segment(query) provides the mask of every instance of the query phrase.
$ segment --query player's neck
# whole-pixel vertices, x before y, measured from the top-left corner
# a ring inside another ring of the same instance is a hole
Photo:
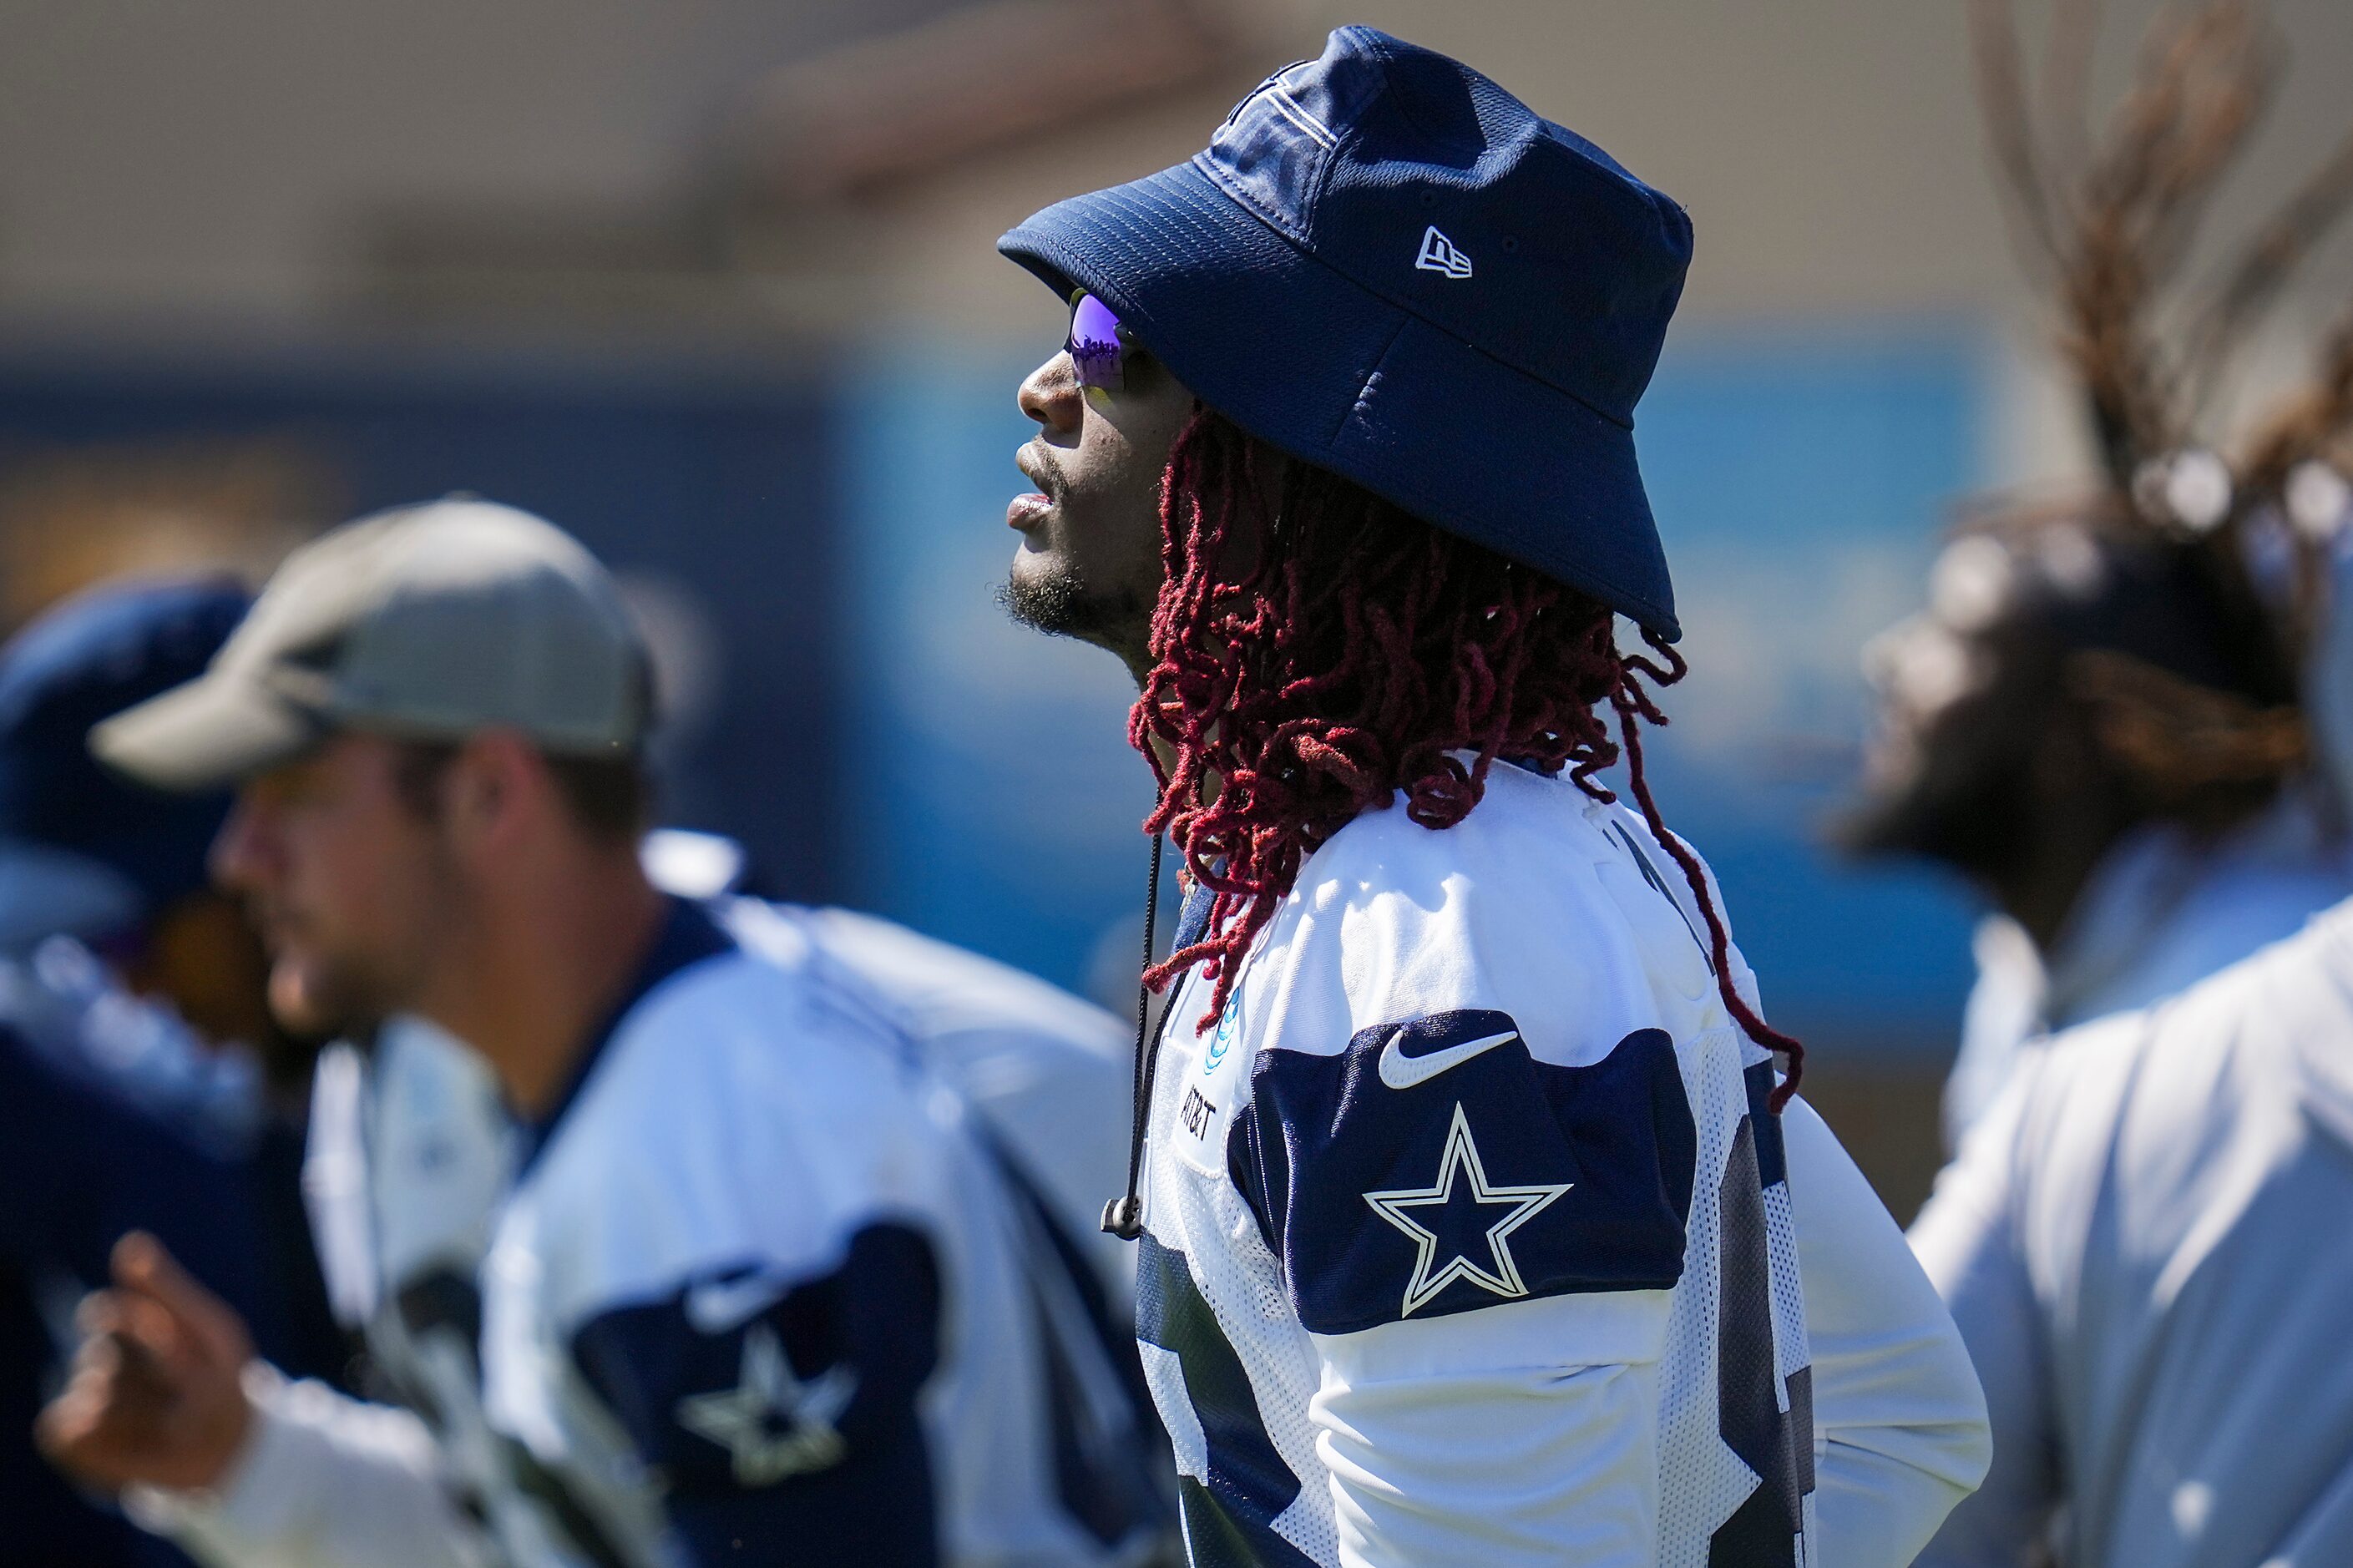
[[[543,1114],[573,1079],[580,1057],[631,983],[659,934],[667,903],[647,881],[633,853],[584,857],[518,877],[491,892],[453,958],[448,984],[440,988],[427,1016],[475,1047],[491,1066],[511,1107],[529,1118]]]

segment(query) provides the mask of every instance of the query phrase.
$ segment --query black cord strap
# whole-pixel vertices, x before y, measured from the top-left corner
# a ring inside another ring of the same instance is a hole
[[[1141,1203],[1138,1193],[1142,1157],[1158,1054],[1149,1037],[1149,987],[1140,976],[1139,984],[1129,1159],[1125,1194],[1107,1203],[1100,1228],[1124,1240],[1136,1240],[1142,1234]],[[1143,972],[1149,973],[1155,955],[1156,911],[1160,892],[1164,836],[1153,835],[1142,960]]]

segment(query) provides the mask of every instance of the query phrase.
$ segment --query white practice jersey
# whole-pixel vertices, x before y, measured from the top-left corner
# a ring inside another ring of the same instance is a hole
[[[1123,1109],[1130,1103],[1134,1026],[1025,972],[875,917],[839,908],[816,908],[737,900],[726,907],[730,931],[755,949],[780,932],[788,945],[804,942],[850,984],[866,990],[895,1030],[919,1052],[923,1068],[961,1096],[1024,1184],[1049,1207],[1062,1232],[1084,1250],[1120,1312],[1124,1331],[1133,1273],[1133,1250],[1100,1229],[1101,1208],[1124,1182],[1128,1143]]]
[[[2010,1079],[2018,1051],[2031,1038],[2116,1014],[2144,1008],[2295,932],[2312,916],[2353,894],[2353,846],[2335,825],[2340,809],[2308,781],[2291,786],[2260,815],[2212,840],[2165,823],[2147,824],[2126,836],[2099,861],[2047,956],[2019,923],[1998,912],[1981,920],[1972,944],[1978,972],[1965,1008],[1960,1047],[1943,1098],[1946,1146],[1951,1152]]]
[[[2353,1250],[2342,1239],[2353,1200],[2353,908],[2340,905],[2302,931],[2157,1006],[2071,1030],[2021,1054],[2007,1089],[1966,1141],[1912,1231],[1913,1245],[1950,1305],[1983,1379],[1995,1436],[1994,1467],[1981,1492],[1961,1506],[1919,1561],[1941,1568],[2010,1568],[2055,1542],[2058,1560],[2077,1568],[2330,1568],[2353,1562]]]
[[[1520,1564],[1866,1565],[1905,1563],[1984,1468],[1983,1411],[1957,1337],[1892,1224],[1817,1118],[1769,1113],[1770,1059],[1736,1027],[1718,996],[1694,902],[1640,818],[1556,779],[1498,765],[1481,805],[1455,828],[1426,831],[1394,806],[1366,813],[1317,850],[1250,957],[1223,1016],[1201,1026],[1211,984],[1194,973],[1172,998],[1157,1065],[1137,1295],[1146,1373],[1176,1446],[1187,1547],[1198,1565]]]
[[[179,1509],[180,1532],[216,1562],[554,1568],[733,1562],[913,1563],[935,1529],[944,1562],[968,1567],[1114,1563],[1142,1547],[1156,1509],[1134,1402],[1105,1342],[1102,1289],[958,1096],[922,1068],[925,1047],[898,1030],[910,1016],[855,981],[808,941],[805,911],[678,904],[648,970],[555,1113],[538,1128],[512,1128],[479,1059],[421,1025],[388,1028],[370,1062],[343,1048],[322,1062],[307,1182],[335,1305],[364,1328],[389,1394],[423,1415],[443,1494],[432,1552],[391,1536],[376,1548],[283,1502],[333,1474],[309,1448],[369,1447],[331,1428],[386,1415],[300,1385],[263,1389],[268,1419],[253,1457],[214,1506]]]

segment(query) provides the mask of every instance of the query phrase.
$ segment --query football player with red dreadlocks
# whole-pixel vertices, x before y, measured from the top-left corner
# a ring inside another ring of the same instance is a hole
[[[1176,1458],[1188,1550],[1197,1564],[1906,1563],[1987,1463],[1982,1400],[1949,1321],[1852,1163],[1793,1090],[1801,1051],[1766,1023],[1704,863],[1665,827],[1642,775],[1640,732],[1683,668],[1666,568],[1635,460],[1630,421],[1681,289],[1692,232],[1681,207],[1461,64],[1365,28],[1340,29],[1321,57],[1270,77],[1186,165],[1048,208],[999,243],[1071,304],[1069,340],[1020,389],[1039,432],[1018,459],[1038,488],[1008,512],[1022,538],[1005,599],[1018,618],[1120,654],[1141,686],[1130,729],[1162,785],[1146,831],[1176,845],[1192,890],[1172,956],[1145,977],[1174,991],[1157,1047],[1138,1041],[1135,1159],[1105,1228],[1139,1240],[1138,1339]],[[1601,779],[1622,759],[1631,810]],[[1617,616],[1637,626],[1642,651],[1620,651]]]

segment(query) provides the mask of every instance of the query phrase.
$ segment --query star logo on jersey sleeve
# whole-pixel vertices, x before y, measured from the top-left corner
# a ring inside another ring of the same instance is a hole
[[[1462,1105],[1457,1101],[1434,1184],[1427,1188],[1365,1193],[1365,1202],[1416,1245],[1416,1261],[1404,1292],[1402,1316],[1409,1316],[1460,1279],[1505,1299],[1520,1298],[1528,1294],[1508,1244],[1512,1234],[1571,1189],[1572,1183],[1496,1185],[1488,1180]]]
[[[826,1468],[842,1458],[846,1447],[835,1425],[855,1392],[857,1378],[852,1369],[838,1364],[808,1383],[797,1376],[771,1324],[755,1324],[745,1335],[738,1384],[731,1389],[689,1396],[678,1402],[676,1415],[681,1426],[729,1451],[735,1480],[746,1488],[763,1488],[796,1475]]]

